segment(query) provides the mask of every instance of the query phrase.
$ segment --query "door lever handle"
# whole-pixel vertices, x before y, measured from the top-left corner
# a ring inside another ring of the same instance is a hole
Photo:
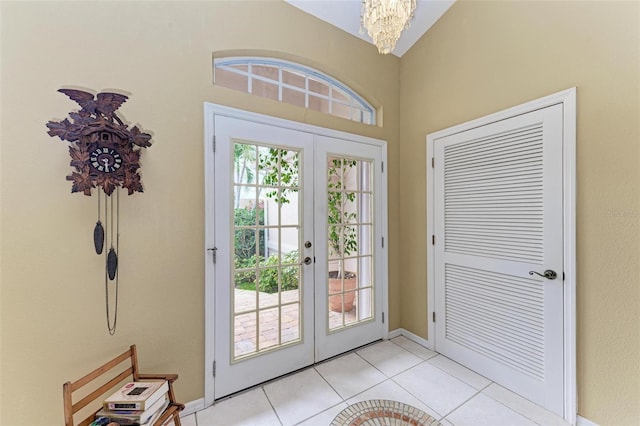
[[[533,275],[535,274],[543,278],[549,279],[550,280],[554,280],[557,278],[557,274],[555,271],[551,270],[545,270],[543,274],[541,274],[535,271],[529,271],[529,275]]]

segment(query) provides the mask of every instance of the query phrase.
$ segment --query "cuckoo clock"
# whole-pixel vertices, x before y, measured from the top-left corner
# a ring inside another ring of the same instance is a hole
[[[97,194],[98,216],[93,237],[96,254],[105,254],[105,275],[107,324],[110,333],[114,335],[117,319],[119,226],[119,190],[124,187],[130,196],[136,192],[144,192],[139,172],[141,148],[151,147],[151,135],[143,132],[136,126],[130,128],[117,116],[116,111],[129,97],[121,94],[105,92],[94,95],[85,91],[70,89],[58,90],[81,106],[80,111],[68,113],[70,117],[58,122],[50,120],[47,124],[49,135],[70,143],[69,149],[71,173],[65,177],[72,183],[71,193],[80,192],[87,196],[91,196],[94,189]],[[113,324],[110,319],[109,298],[109,281],[115,281],[115,312]],[[101,206],[101,199],[103,204],[104,212]],[[109,246],[108,252],[103,250]]]

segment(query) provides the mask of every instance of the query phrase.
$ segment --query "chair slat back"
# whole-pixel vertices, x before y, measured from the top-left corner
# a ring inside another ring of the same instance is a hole
[[[130,376],[134,382],[138,379],[137,357],[137,353],[135,345],[131,345],[129,349],[76,381],[72,382],[66,382],[63,387],[65,426],[74,426],[74,415],[79,411],[93,402],[101,395],[105,393]],[[73,401],[73,393],[114,369],[129,359],[129,364],[124,371],[121,372],[99,387],[75,403]],[[90,424],[93,420],[95,412],[78,424],[78,426]]]

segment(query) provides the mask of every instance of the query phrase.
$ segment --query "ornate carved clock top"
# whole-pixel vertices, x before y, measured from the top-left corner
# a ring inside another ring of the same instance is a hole
[[[69,113],[69,117],[59,122],[51,121],[47,123],[49,135],[71,142],[69,149],[71,160],[70,165],[75,169],[65,178],[72,182],[72,192],[82,192],[86,195],[91,196],[91,189],[100,186],[108,196],[119,186],[127,189],[129,196],[135,192],[143,192],[140,174],[140,148],[151,147],[151,135],[143,132],[136,126],[130,128],[117,116],[116,111],[129,97],[121,94],[105,92],[94,95],[85,91],[70,89],[60,89],[59,91],[78,103],[81,107],[81,111]]]

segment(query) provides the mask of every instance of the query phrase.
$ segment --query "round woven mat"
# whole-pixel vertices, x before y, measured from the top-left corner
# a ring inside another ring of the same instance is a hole
[[[424,412],[412,406],[400,402],[388,400],[368,400],[351,405],[338,414],[331,423],[331,426],[441,426],[435,419]]]

